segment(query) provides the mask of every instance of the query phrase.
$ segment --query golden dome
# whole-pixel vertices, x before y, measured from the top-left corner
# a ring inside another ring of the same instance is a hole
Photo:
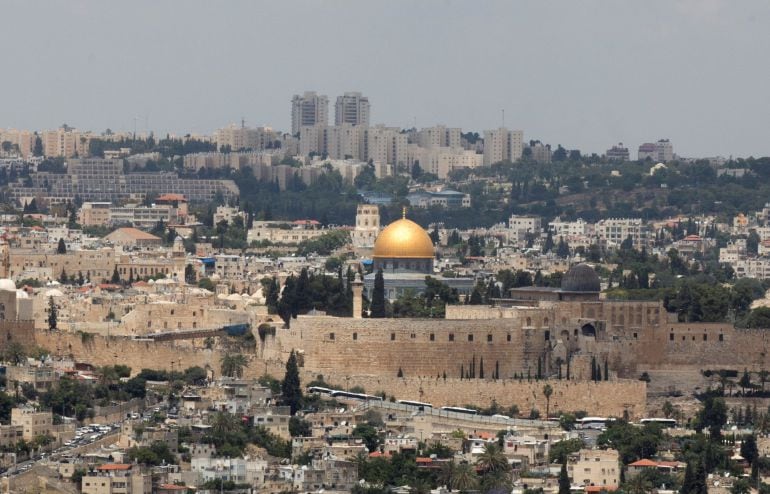
[[[373,258],[405,258],[434,259],[434,254],[433,244],[427,232],[415,222],[402,218],[392,223],[382,230],[375,241]]]

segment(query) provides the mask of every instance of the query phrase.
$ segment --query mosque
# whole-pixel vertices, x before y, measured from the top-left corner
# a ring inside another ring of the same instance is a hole
[[[381,269],[383,273],[386,299],[394,301],[408,289],[421,294],[426,289],[425,278],[429,276],[446,284],[457,291],[460,296],[469,296],[475,285],[474,278],[446,278],[434,273],[434,259],[435,255],[433,243],[427,232],[418,224],[406,218],[405,210],[403,217],[384,228],[376,238],[373,251],[373,271],[364,277],[364,285],[367,294],[372,294],[376,273]]]

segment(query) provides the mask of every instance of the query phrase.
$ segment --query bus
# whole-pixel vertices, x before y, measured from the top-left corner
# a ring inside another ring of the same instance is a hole
[[[397,403],[408,406],[418,408],[418,410],[423,411],[426,409],[432,409],[432,404],[415,401],[403,400],[398,400]]]
[[[440,410],[450,412],[460,413],[465,414],[474,415],[479,414],[477,410],[459,407],[445,406],[440,408]]]
[[[651,424],[658,424],[666,428],[676,428],[677,424],[676,420],[672,419],[662,418],[642,418],[639,423],[642,425]]]
[[[586,417],[577,420],[578,428],[583,429],[594,429],[601,430],[606,429],[607,425],[611,422],[615,420],[614,418],[596,417]]]
[[[331,390],[331,396],[335,398],[344,398],[360,400],[365,401],[382,401],[382,397],[378,396],[359,393],[347,392],[349,391]]]

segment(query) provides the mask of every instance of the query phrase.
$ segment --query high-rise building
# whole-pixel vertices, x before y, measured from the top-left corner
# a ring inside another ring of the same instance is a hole
[[[406,166],[407,158],[407,138],[406,134],[401,133],[399,128],[389,127],[379,125],[365,129],[362,135],[362,151],[361,159],[379,163],[392,165],[396,168],[401,165]]]
[[[523,150],[523,131],[519,130],[515,130],[511,131],[503,127],[493,130],[488,130],[484,132],[484,156],[483,163],[485,167],[503,161],[515,162],[521,158]]]
[[[326,146],[325,151],[331,159],[361,159],[361,140],[364,128],[346,123],[340,125],[330,126],[325,129],[325,142]]]
[[[328,97],[324,95],[319,95],[315,92],[306,92],[302,95],[295,95],[292,99],[292,134],[295,135],[299,133],[301,128],[307,126],[324,125],[328,125]]]
[[[416,140],[418,145],[423,148],[436,147],[445,147],[456,148],[461,147],[461,128],[448,128],[442,125],[422,129],[417,133]]]
[[[43,131],[41,137],[45,157],[61,157],[68,158],[78,156],[84,156],[88,155],[88,149],[90,134],[84,134],[72,128],[65,125],[55,130],[49,130]]]
[[[338,96],[335,106],[335,125],[350,124],[356,126],[362,126],[367,127],[370,123],[370,107],[368,98],[363,96],[360,92],[346,92],[343,96]]]
[[[606,151],[606,157],[608,160],[621,161],[630,161],[630,156],[629,149],[622,144],[624,143],[619,143],[618,145],[614,146]]]

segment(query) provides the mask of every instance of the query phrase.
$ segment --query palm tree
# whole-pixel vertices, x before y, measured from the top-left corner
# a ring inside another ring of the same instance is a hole
[[[487,494],[507,494],[511,492],[513,486],[511,473],[503,471],[485,473],[481,481],[481,491]]]
[[[453,467],[453,471],[451,481],[451,487],[453,490],[466,491],[475,489],[478,485],[478,477],[473,465],[466,463],[462,463]]]
[[[241,354],[230,355],[232,354],[227,354],[222,357],[220,362],[222,375],[229,377],[235,377],[240,378],[243,374],[243,368],[249,365],[245,356]]]
[[[214,415],[211,423],[212,427],[212,432],[215,437],[224,437],[224,435],[237,429],[239,424],[234,415],[224,412],[219,412]]]
[[[547,404],[546,407],[546,418],[547,420],[550,415],[549,416],[550,402],[550,398],[553,393],[553,388],[549,385],[551,384],[546,384],[543,388],[543,395],[545,396]]]
[[[630,494],[645,494],[652,491],[652,484],[643,473],[638,474],[629,481],[627,485],[627,492]]]
[[[507,459],[503,453],[501,447],[496,443],[487,443],[484,448],[484,450],[478,457],[476,464],[479,468],[485,472],[501,472],[510,471],[510,466]]]

